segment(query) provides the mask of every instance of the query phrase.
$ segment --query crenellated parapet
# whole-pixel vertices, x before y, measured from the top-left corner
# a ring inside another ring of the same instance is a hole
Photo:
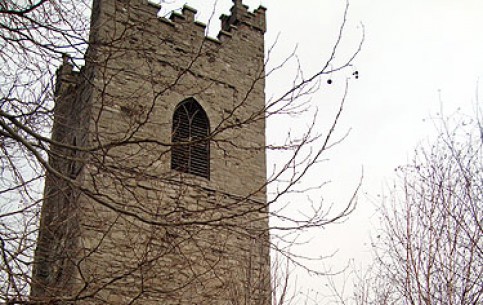
[[[266,29],[266,7],[261,6],[253,12],[250,12],[248,6],[244,5],[241,0],[233,0],[234,4],[231,10],[231,15],[223,15],[220,17],[222,24],[222,31],[230,32],[234,27],[238,27],[241,23],[249,26],[264,33],[265,33]]]
[[[189,37],[197,37],[196,39],[206,40],[210,44],[222,44],[230,40],[240,32],[245,32],[249,37],[244,38],[244,42],[251,41],[255,44],[263,44],[263,36],[266,31],[266,8],[261,6],[252,11],[240,0],[233,0],[233,5],[229,14],[220,15],[221,29],[216,38],[206,37],[206,24],[196,20],[197,10],[185,4],[180,12],[173,11],[168,18],[158,15],[162,5],[154,3],[148,0],[93,0],[90,45],[98,43],[107,44],[117,43],[121,41],[140,41],[146,38],[148,33],[155,37],[164,37],[168,35]],[[126,39],[126,35],[131,36]]]
[[[266,33],[266,7],[260,6],[253,11],[250,11],[248,6],[243,4],[242,0],[233,0],[234,4],[231,9],[229,15],[224,14],[220,16],[221,24],[221,30],[217,37],[220,43],[233,36],[231,34],[241,26],[245,26],[262,34]],[[164,23],[176,27],[176,25],[186,26],[188,24],[194,24],[199,30],[204,32],[206,28],[206,24],[198,21],[196,19],[197,10],[185,4],[180,12],[172,12],[168,18],[162,17],[157,18]],[[161,5],[150,2],[146,0],[146,4],[158,11],[161,9]]]
[[[177,25],[183,25],[185,26],[189,24],[193,25],[197,27],[200,32],[204,34],[206,28],[206,24],[196,20],[195,17],[197,13],[197,10],[187,5],[184,5],[180,13],[174,11],[171,13],[169,18],[161,17],[160,16],[159,20],[174,27]]]

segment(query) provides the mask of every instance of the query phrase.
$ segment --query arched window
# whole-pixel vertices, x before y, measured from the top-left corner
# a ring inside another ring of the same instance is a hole
[[[199,176],[209,179],[210,167],[210,145],[208,137],[210,128],[208,118],[206,113],[198,102],[191,98],[180,103],[176,108],[173,117],[172,134],[171,169]]]

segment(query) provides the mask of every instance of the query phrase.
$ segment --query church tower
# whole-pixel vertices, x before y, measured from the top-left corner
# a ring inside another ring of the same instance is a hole
[[[32,278],[31,300],[60,304],[141,304],[185,305],[224,304],[271,305],[268,217],[266,194],[264,63],[265,7],[252,11],[239,0],[235,0],[230,14],[221,16],[221,30],[216,39],[205,36],[205,25],[195,20],[196,10],[188,6],[166,18],[158,16],[159,7],[145,0],[94,0],[89,43],[84,66],[78,70],[67,56],[57,73],[53,130],[40,227]]]

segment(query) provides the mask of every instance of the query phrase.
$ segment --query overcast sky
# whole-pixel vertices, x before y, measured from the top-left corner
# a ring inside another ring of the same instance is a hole
[[[357,211],[346,223],[324,230],[310,246],[328,252],[332,249],[339,249],[338,258],[342,261],[350,258],[365,259],[370,255],[369,233],[377,228],[377,219],[374,215],[374,205],[380,204],[378,195],[382,193],[385,185],[390,184],[394,176],[394,168],[405,163],[410,159],[414,148],[433,133],[433,125],[430,118],[443,110],[447,115],[459,108],[470,114],[477,103],[476,99],[479,77],[483,88],[483,0],[350,0],[347,26],[340,52],[341,60],[353,51],[360,41],[363,24],[365,35],[363,49],[353,68],[333,76],[334,83],[330,86],[325,83],[314,97],[320,111],[333,107],[332,103],[340,98],[340,90],[346,79],[356,70],[361,74],[358,80],[351,79],[348,99],[340,130],[341,134],[350,129],[349,137],[331,154],[322,176],[333,181],[326,194],[330,201],[344,200],[353,188],[364,167],[364,184]],[[279,60],[286,56],[296,47],[302,68],[308,73],[315,71],[325,60],[332,46],[342,19],[345,4],[345,0],[244,0],[252,11],[261,4],[267,7],[268,30],[265,41],[269,46],[278,38],[274,60]],[[213,12],[214,0],[176,0],[164,7],[164,12],[187,3],[198,10],[198,20],[206,23]],[[289,65],[282,75],[268,80],[267,97],[275,96],[286,80],[292,80],[294,66]],[[218,0],[214,17],[227,12],[232,4],[231,0]],[[215,37],[220,26],[216,17],[211,23],[210,35]]]

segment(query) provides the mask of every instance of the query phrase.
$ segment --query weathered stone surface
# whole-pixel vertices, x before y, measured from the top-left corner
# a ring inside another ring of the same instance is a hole
[[[180,14],[173,14],[169,20],[157,17],[157,8],[142,0],[94,0],[89,50],[86,55],[86,66],[79,72],[73,72],[67,60],[59,70],[53,140],[73,147],[53,146],[50,163],[65,179],[57,174],[48,173],[32,287],[32,299],[63,298],[77,304],[219,304],[270,304],[270,280],[268,219],[265,188],[264,35],[265,27],[265,8],[260,8],[252,13],[237,0],[229,16],[223,16],[219,40],[204,37],[204,25],[194,20],[195,10],[186,6]],[[210,123],[210,180],[170,169],[172,118],[176,106],[188,98],[194,98],[207,113]]]

